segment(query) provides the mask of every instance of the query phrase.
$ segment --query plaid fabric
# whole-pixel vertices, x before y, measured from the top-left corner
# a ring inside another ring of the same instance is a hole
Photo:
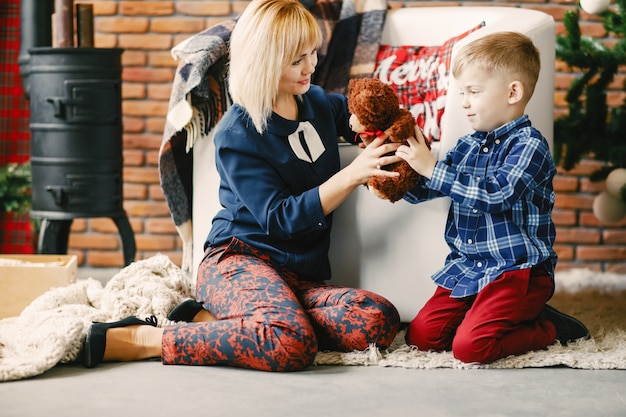
[[[381,45],[377,54],[374,76],[393,87],[400,101],[401,107],[409,110],[416,118],[417,123],[431,141],[437,141],[441,139],[440,123],[444,110],[450,69],[452,49],[457,42],[476,30],[484,26],[484,22],[467,31],[446,41],[443,45],[427,47],[423,46],[399,46]]]
[[[20,0],[4,0],[0,5],[0,165],[27,161],[30,157],[29,105],[24,95],[19,69],[18,61],[20,42]],[[16,216],[12,214],[0,213],[0,253],[33,253],[33,232],[29,215]]]

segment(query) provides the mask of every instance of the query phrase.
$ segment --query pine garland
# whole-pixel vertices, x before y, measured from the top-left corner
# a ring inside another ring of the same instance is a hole
[[[596,159],[607,163],[607,167],[593,174],[591,179],[598,180],[605,179],[609,172],[618,167],[626,167],[626,99],[620,107],[609,107],[607,103],[607,89],[622,65],[626,64],[626,42],[624,38],[626,31],[626,0],[617,0],[617,9],[605,11],[598,15],[604,19],[603,25],[606,31],[613,34],[620,39],[611,47],[592,37],[581,34],[579,23],[579,10],[570,10],[565,13],[563,21],[567,35],[558,35],[556,41],[556,56],[581,75],[572,81],[566,97],[569,113],[555,120],[555,160],[568,170],[572,169],[584,156],[591,155]],[[626,81],[622,89],[626,91]]]

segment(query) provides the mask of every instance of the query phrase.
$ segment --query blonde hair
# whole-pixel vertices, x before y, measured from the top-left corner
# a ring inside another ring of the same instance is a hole
[[[475,65],[496,76],[507,78],[514,78],[519,80],[527,93],[523,99],[527,102],[533,94],[540,70],[540,53],[530,38],[522,34],[514,32],[497,32],[482,37],[464,46],[459,52],[455,58],[452,69],[452,73],[455,78],[459,77],[466,67]]]
[[[231,35],[230,46],[229,91],[233,102],[242,106],[247,112],[257,131],[262,134],[267,126],[268,119],[271,115],[274,102],[278,94],[279,81],[283,68],[291,63],[307,48],[320,48],[322,41],[322,33],[313,15],[297,0],[253,0],[240,16]]]

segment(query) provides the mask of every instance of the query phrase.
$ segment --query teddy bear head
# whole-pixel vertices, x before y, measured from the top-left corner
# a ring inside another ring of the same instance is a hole
[[[390,86],[375,78],[351,79],[348,86],[348,109],[351,114],[350,123],[351,129],[356,132],[374,131],[384,131],[390,127],[397,117],[399,110],[399,101],[397,95]]]

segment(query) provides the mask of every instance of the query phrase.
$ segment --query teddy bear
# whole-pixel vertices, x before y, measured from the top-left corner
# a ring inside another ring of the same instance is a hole
[[[384,132],[388,132],[389,136],[386,142],[407,143],[407,138],[415,135],[415,118],[408,110],[400,108],[398,97],[392,87],[375,78],[359,78],[350,80],[348,86],[348,109],[351,115],[350,120],[350,128],[358,134],[364,134],[370,136],[381,136]],[[401,199],[409,190],[415,186],[420,177],[418,173],[414,171],[405,160],[383,166],[382,169],[398,172],[400,175],[396,177],[373,176],[366,185],[370,191],[379,198],[387,200],[393,203]],[[430,142],[426,144],[430,149]]]

